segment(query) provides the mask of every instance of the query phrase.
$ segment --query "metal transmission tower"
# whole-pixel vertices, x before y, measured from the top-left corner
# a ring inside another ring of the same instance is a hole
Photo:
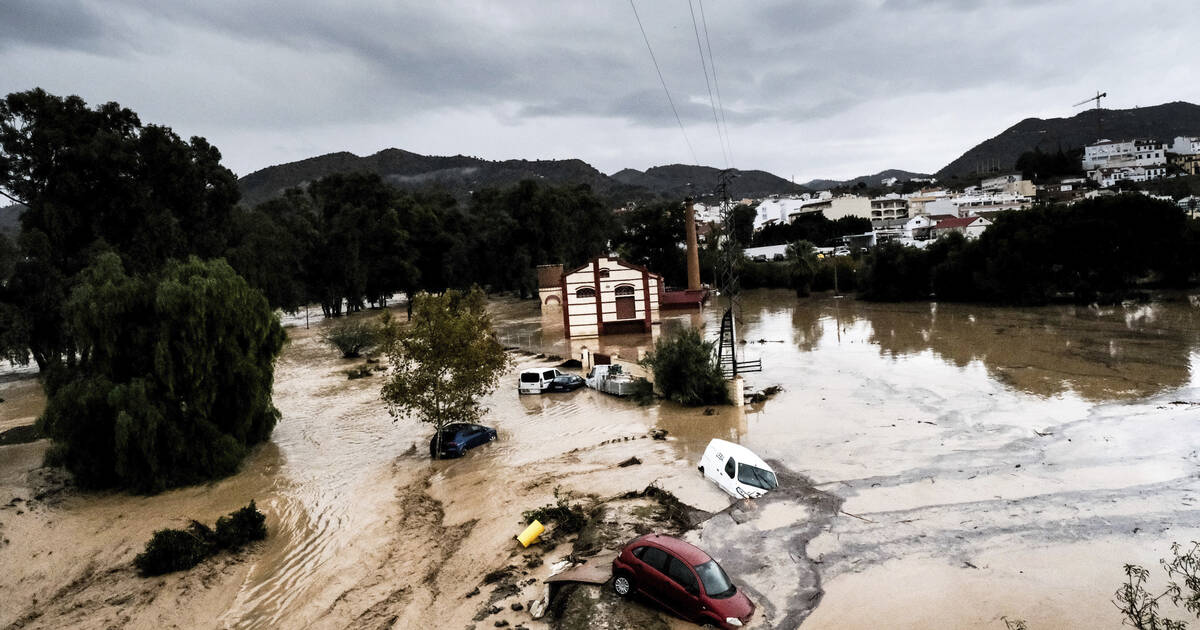
[[[720,197],[722,227],[718,237],[718,261],[715,277],[719,291],[726,302],[726,310],[723,314],[717,351],[719,364],[725,376],[732,379],[740,373],[761,371],[761,360],[737,360],[736,316],[740,310],[739,296],[740,292],[739,267],[743,256],[742,245],[738,242],[733,208],[728,191],[729,182],[736,176],[730,168],[720,172],[716,192]]]

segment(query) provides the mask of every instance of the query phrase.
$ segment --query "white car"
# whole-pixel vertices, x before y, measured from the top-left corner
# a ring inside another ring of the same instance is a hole
[[[549,388],[552,381],[557,377],[564,375],[559,370],[552,368],[537,368],[522,371],[519,378],[518,385],[519,394],[538,394],[542,393]]]
[[[750,450],[740,445],[719,439],[713,439],[706,448],[699,465],[700,472],[727,493],[737,499],[762,497],[767,491],[778,487],[778,481],[772,468]]]

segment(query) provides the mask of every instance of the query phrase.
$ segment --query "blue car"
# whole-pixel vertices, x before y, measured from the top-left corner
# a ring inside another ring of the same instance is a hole
[[[444,426],[441,435],[441,445],[440,458],[455,457],[462,456],[468,449],[485,444],[497,438],[497,433],[495,429],[480,425],[461,423],[454,423]],[[437,434],[430,439],[430,454],[432,458],[438,458]]]

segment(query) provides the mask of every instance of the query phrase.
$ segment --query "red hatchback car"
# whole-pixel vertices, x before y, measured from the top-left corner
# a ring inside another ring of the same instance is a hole
[[[722,628],[738,628],[748,622],[755,609],[754,604],[734,586],[720,565],[702,550],[680,539],[658,534],[649,534],[640,537],[627,544],[613,562],[613,588],[620,596],[627,597],[638,591],[685,619],[703,625],[710,625]]]

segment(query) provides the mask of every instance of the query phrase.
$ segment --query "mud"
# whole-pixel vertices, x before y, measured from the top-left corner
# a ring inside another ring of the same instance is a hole
[[[79,493],[40,464],[46,441],[0,446],[0,628],[492,627],[496,621],[546,628],[527,613],[555,564],[573,551],[559,540],[525,551],[512,538],[524,527],[521,512],[553,501],[555,488],[579,497],[617,497],[655,483],[713,517],[687,535],[712,553],[759,604],[758,627],[876,628],[1003,627],[1000,617],[1027,619],[1031,628],[1117,626],[1121,622],[1109,601],[1125,561],[1154,566],[1172,542],[1198,538],[1200,382],[1200,309],[1186,301],[1105,308],[994,309],[953,305],[878,305],[826,298],[799,301],[784,291],[747,293],[741,323],[744,357],[763,359],[764,372],[745,374],[750,390],[783,387],[773,398],[744,408],[684,409],[664,402],[646,407],[593,392],[518,397],[513,386],[519,369],[571,359],[582,347],[635,359],[654,337],[630,336],[567,341],[531,302],[499,301],[493,305],[503,342],[525,349],[487,403],[485,423],[500,430],[500,439],[457,460],[431,462],[424,455],[429,431],[411,420],[392,421],[377,397],[383,374],[347,381],[346,371],[361,365],[319,345],[313,328],[293,327],[276,372],[275,400],[283,416],[270,442],[256,449],[237,476],[152,497]],[[239,555],[208,560],[193,571],[147,580],[135,577],[130,561],[155,529],[214,519],[254,499],[267,517],[269,539]],[[742,443],[779,466],[786,487],[750,506],[736,506],[694,470],[705,445],[715,436]],[[25,372],[0,379],[0,431],[31,423],[44,405],[37,382]],[[656,335],[686,324],[716,335],[721,310],[714,304],[697,313],[668,315]],[[640,605],[641,626],[687,626]],[[512,566],[508,579],[486,585],[487,573]],[[597,547],[613,546],[633,529],[612,535]],[[666,430],[666,441],[648,439],[650,429]],[[618,467],[633,456],[642,464]]]

